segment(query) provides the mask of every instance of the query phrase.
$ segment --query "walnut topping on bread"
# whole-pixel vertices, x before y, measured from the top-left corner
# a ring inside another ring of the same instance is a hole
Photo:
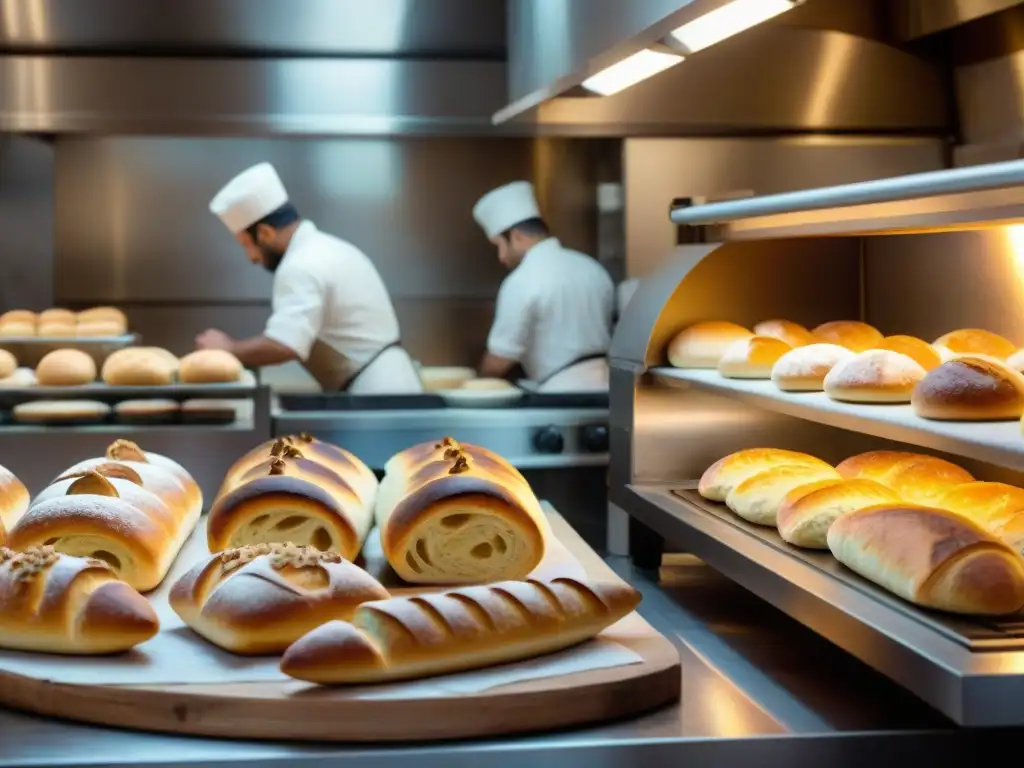
[[[118,439],[108,447],[106,456],[111,459],[125,461],[132,461],[144,463],[148,462],[143,451],[133,442],[123,439]]]
[[[60,555],[52,546],[38,546],[19,552],[6,548],[0,548],[0,565],[6,565],[10,572],[19,581],[28,580],[46,571],[60,559]],[[86,558],[87,563],[92,566],[105,568],[112,571],[107,564],[92,558]]]
[[[285,470],[286,464],[283,460],[278,458],[271,461],[269,468],[269,475],[283,475]]]
[[[138,473],[133,469],[123,464],[112,462],[107,462],[91,467],[90,470],[68,473],[58,478],[55,482],[82,477],[91,472],[95,473],[107,478],[114,478],[126,480],[136,485],[143,486],[144,482]]]
[[[228,572],[240,568],[258,558],[267,555],[271,565],[276,571],[286,567],[299,568],[313,567],[326,563],[342,563],[345,559],[336,552],[321,551],[313,547],[296,545],[292,542],[271,544],[263,543],[235,548],[223,552],[219,555],[224,571]]]
[[[465,455],[460,454],[455,458],[455,462],[449,470],[448,474],[453,475],[469,471],[469,466],[468,461]]]

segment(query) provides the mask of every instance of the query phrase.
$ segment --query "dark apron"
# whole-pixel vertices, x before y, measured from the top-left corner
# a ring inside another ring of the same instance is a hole
[[[536,383],[538,387],[543,385],[557,375],[585,362],[598,359],[603,359],[607,357],[607,353],[590,353],[575,359],[569,363],[557,369],[542,380]]]
[[[401,346],[401,341],[397,340],[381,348],[353,374],[346,378],[345,374],[348,369],[347,359],[332,348],[318,340],[314,344],[308,359],[304,364],[305,368],[317,381],[324,392],[331,393],[348,391],[358,378],[387,351],[393,348]]]

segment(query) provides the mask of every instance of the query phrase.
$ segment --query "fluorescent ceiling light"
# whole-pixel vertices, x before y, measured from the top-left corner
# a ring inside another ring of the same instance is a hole
[[[641,81],[661,72],[682,61],[684,57],[678,54],[644,49],[584,80],[582,86],[588,90],[603,96],[612,95]]]
[[[712,11],[674,30],[670,35],[691,53],[704,49],[738,33],[764,22],[794,7],[796,3],[792,0],[731,0],[733,1]]]

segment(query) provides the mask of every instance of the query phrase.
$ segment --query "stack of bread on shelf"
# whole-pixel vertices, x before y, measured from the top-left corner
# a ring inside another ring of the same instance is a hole
[[[934,456],[900,451],[874,451],[850,457],[834,467],[813,456],[795,451],[771,448],[751,448],[725,456],[703,472],[697,492],[709,501],[722,502],[737,516],[757,525],[775,527],[783,540],[796,547],[830,551],[836,559],[851,570],[904,599],[924,607],[962,614],[997,615],[1014,613],[1024,607],[1024,490],[1007,484],[978,481],[962,467]]]
[[[0,338],[102,338],[122,336],[128,332],[128,321],[124,313],[115,307],[99,306],[76,312],[67,309],[53,308],[37,313],[27,310],[11,310],[0,315]]]
[[[698,322],[682,330],[670,342],[667,352],[671,366],[687,369],[715,369],[725,379],[769,379],[782,392],[824,392],[831,400],[859,404],[910,403],[915,414],[926,419],[963,421],[1018,420],[1024,415],[1024,350],[997,334],[981,329],[960,329],[943,335],[930,344],[921,339],[903,335],[884,337],[877,329],[860,321],[833,321],[809,329],[787,320],[770,320],[759,323],[751,330],[727,321]]]

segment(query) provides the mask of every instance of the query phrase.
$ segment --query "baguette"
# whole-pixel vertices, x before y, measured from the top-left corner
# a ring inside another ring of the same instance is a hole
[[[75,556],[88,557],[106,562],[129,586],[141,591],[153,590],[162,581],[187,536],[180,528],[176,519],[159,498],[130,482],[91,472],[70,482],[64,495],[54,496],[32,506],[9,533],[9,547],[23,551],[35,546],[50,545],[58,552]]]
[[[289,677],[321,684],[368,683],[434,676],[532,658],[586,641],[631,612],[640,602],[640,593],[623,582],[591,584],[565,578],[548,581],[511,581],[364,604],[358,608],[351,623],[332,620],[296,641],[284,654],[280,668]]]
[[[542,510],[526,479],[502,457],[476,445],[460,444],[449,437],[435,443],[423,443],[401,452],[388,461],[377,499],[376,514],[383,551],[394,571],[407,582],[426,584],[470,584],[524,578],[540,563],[545,551],[547,524]]]
[[[960,614],[1001,615],[1014,613],[1024,607],[1024,558],[972,521],[947,510],[905,504],[873,506],[841,516],[832,524],[827,536],[828,545],[836,559],[855,572],[906,600],[921,606]]]
[[[0,646],[13,650],[66,654],[105,654],[125,651],[153,637],[159,629],[158,617],[149,602],[117,577],[107,564],[96,559],[75,557],[58,553],[51,547],[35,547],[20,553],[0,547]]]
[[[309,631],[330,620],[351,618],[359,605],[366,602],[387,599],[390,595],[372,576],[333,552],[322,552],[310,547],[299,547],[289,543],[236,548],[210,556],[196,565],[175,583],[170,594],[170,606],[192,630],[215,645],[239,655],[278,654]]]
[[[23,483],[12,473],[0,465],[0,546],[4,545],[8,533],[27,510],[29,503],[29,494]]]

